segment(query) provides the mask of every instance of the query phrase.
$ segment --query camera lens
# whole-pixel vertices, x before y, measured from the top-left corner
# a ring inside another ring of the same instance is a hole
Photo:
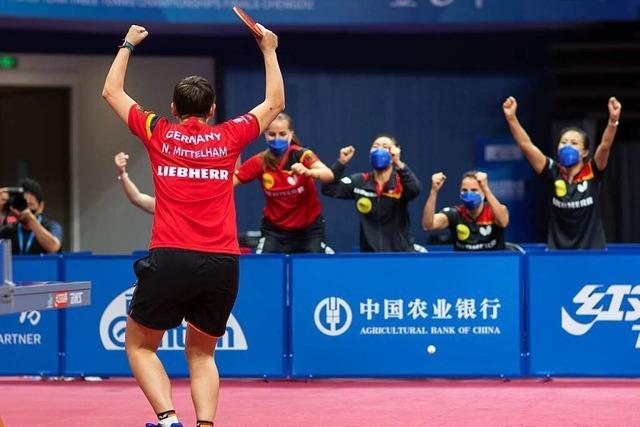
[[[10,212],[10,208],[20,211],[24,211],[27,207],[27,203],[23,193],[23,189],[20,187],[7,187],[7,193],[9,194],[9,198],[5,204],[2,211],[6,214]]]

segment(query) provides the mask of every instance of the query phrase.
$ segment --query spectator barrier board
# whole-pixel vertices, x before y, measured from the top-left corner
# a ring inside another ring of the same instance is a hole
[[[529,374],[535,376],[640,376],[640,250],[630,250],[623,252],[619,249],[611,251],[572,251],[537,253],[527,255],[529,338]]]
[[[291,308],[292,376],[296,378],[325,377],[505,376],[517,377],[523,374],[521,351],[521,256],[508,252],[489,254],[395,254],[315,256],[291,256]]]
[[[216,356],[222,376],[283,378],[340,377],[401,377],[640,376],[640,248],[627,245],[612,246],[608,251],[548,251],[525,247],[528,253],[524,257],[514,252],[475,254],[446,253],[412,254],[342,254],[333,256],[299,255],[290,257],[271,255],[241,257],[240,292],[227,333],[219,342]],[[36,311],[0,316],[0,375],[87,376],[131,376],[124,350],[124,326],[135,279],[132,266],[136,256],[69,255],[61,256],[14,256],[13,268],[15,281],[92,281],[92,305],[71,310]],[[187,376],[183,352],[184,326],[166,333],[160,354],[171,376]]]
[[[132,298],[135,279],[132,266],[136,258],[132,256],[88,256],[64,259],[65,280],[90,280],[93,284],[93,301],[90,307],[74,309],[65,314],[66,356],[64,362],[64,374],[70,376],[90,375],[107,376],[131,376],[124,348],[124,339],[127,310]],[[285,256],[243,256],[240,260],[241,273],[238,298],[227,327],[227,332],[218,342],[216,358],[221,376],[246,377],[284,377],[286,373],[286,344],[285,273]],[[184,324],[167,332],[158,353],[171,377],[183,377],[188,375],[183,349],[186,329]]]

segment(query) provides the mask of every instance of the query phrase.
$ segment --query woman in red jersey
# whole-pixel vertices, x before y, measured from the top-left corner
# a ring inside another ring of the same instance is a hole
[[[333,181],[333,173],[312,151],[301,146],[295,134],[292,119],[287,113],[280,113],[267,129],[265,136],[269,148],[245,161],[234,174],[234,185],[243,184],[259,178],[265,198],[265,205],[261,227],[262,235],[257,248],[257,253],[302,253],[307,252],[334,253],[325,243],[324,219],[314,180],[324,183]]]
[[[149,256],[136,262],[134,269],[138,279],[128,314],[125,339],[126,352],[134,376],[157,415],[159,427],[182,427],[173,407],[170,381],[156,352],[166,330],[174,328],[187,321],[185,352],[191,380],[191,394],[199,426],[213,426],[219,394],[219,377],[213,356],[217,339],[225,333],[226,324],[237,296],[240,252],[237,239],[236,220],[232,178],[236,162],[243,147],[258,137],[284,108],[284,85],[276,53],[278,40],[275,34],[258,24],[264,37],[257,39],[265,64],[265,99],[246,114],[219,124],[211,125],[207,122],[215,115],[215,93],[210,83],[201,76],[186,77],[175,86],[171,106],[174,121],[143,109],[123,89],[129,59],[135,48],[148,34],[145,28],[135,25],[131,26],[108,72],[102,95],[110,106],[145,146],[152,167],[155,195],[154,216]]]

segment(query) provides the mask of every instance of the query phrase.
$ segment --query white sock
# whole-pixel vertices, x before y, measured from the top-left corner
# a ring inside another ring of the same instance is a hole
[[[173,415],[171,416],[159,421],[159,426],[164,427],[172,427],[170,426],[174,423],[179,423],[179,421],[176,415]]]

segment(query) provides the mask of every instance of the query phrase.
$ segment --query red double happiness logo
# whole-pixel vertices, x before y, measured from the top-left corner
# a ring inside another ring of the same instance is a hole
[[[55,292],[54,303],[54,307],[57,308],[62,308],[67,307],[67,306],[69,302],[69,297],[68,292],[57,292],[56,294]]]

